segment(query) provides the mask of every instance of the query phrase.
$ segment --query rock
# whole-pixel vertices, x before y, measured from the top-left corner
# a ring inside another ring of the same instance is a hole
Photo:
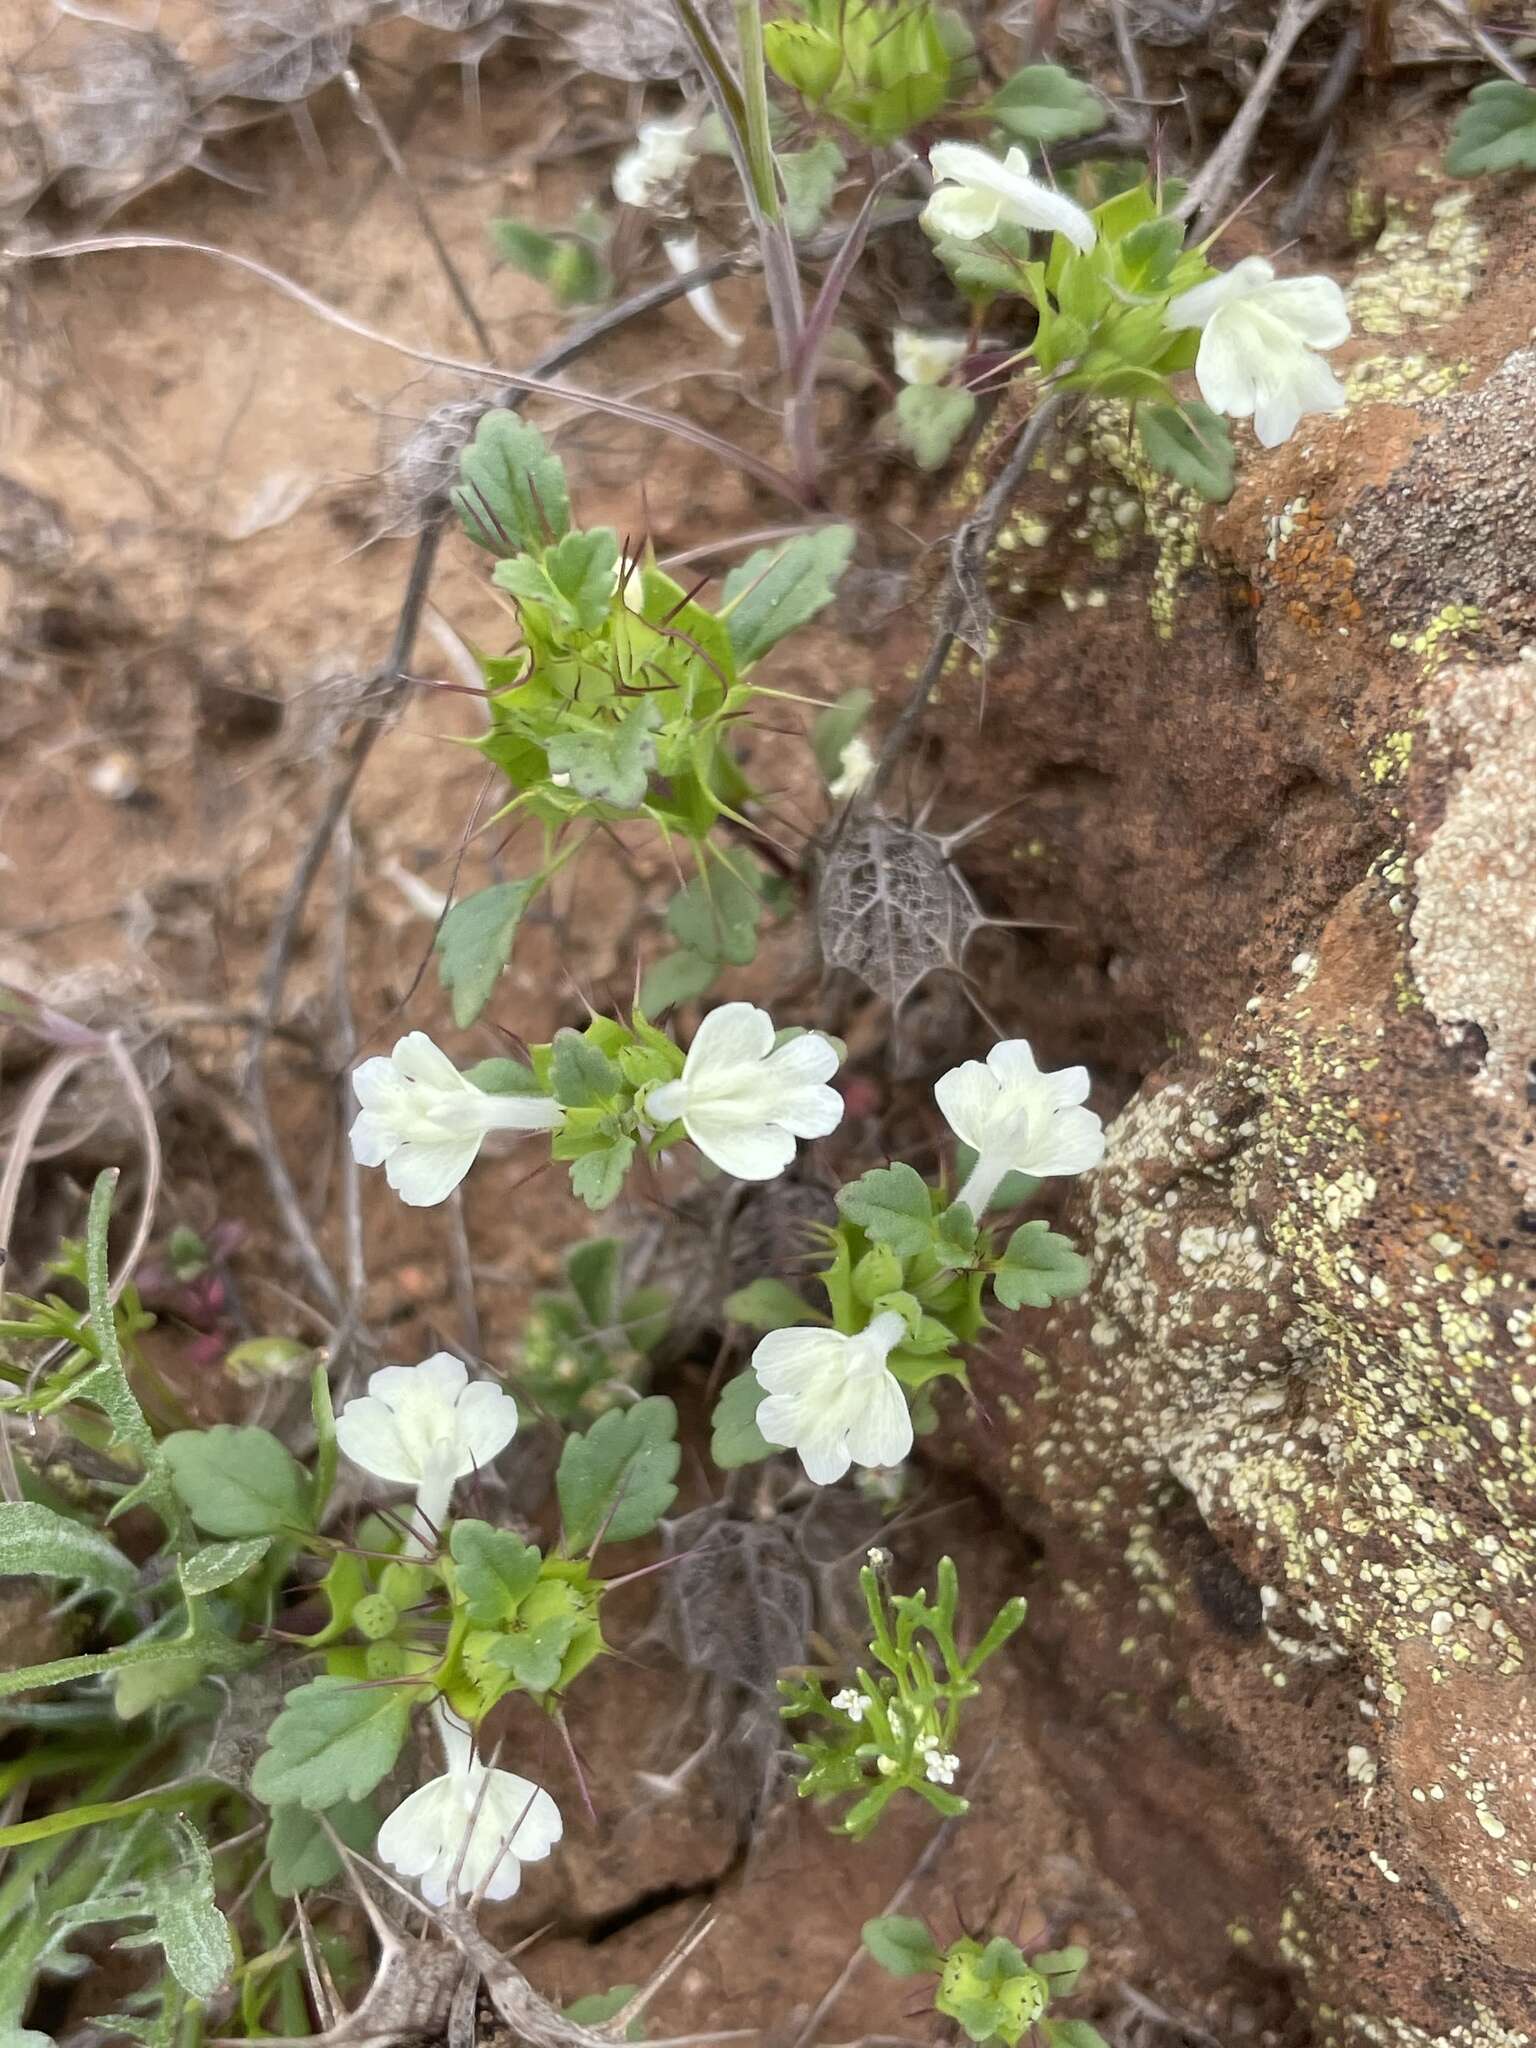
[[[1018,836],[968,853],[983,902],[1070,928],[1019,942],[1013,985],[986,998],[1053,1065],[1084,1058],[1122,1107],[1103,1168],[1066,1205],[1095,1277],[1083,1299],[1013,1325],[973,1369],[983,1417],[954,1404],[945,1452],[984,1474],[1044,1556],[1026,1633],[1036,1737],[1088,1814],[1101,1860],[1184,1963],[1193,1994],[1230,1983],[1238,1966],[1285,1970],[1322,2043],[1517,2048],[1536,2014],[1536,1691],[1527,1648],[1536,1620],[1536,657],[1522,650],[1536,617],[1529,287],[1536,261],[1510,225],[1510,254],[1427,341],[1355,344],[1351,410],[1266,457],[1246,443],[1238,495],[1200,527],[1179,494],[1145,480],[1111,413],[1047,456],[1012,514],[993,567],[999,643],[989,665],[987,746],[975,748],[975,665],[947,676],[933,727],[975,810],[1027,796]],[[1390,303],[1391,271],[1376,264],[1371,304]]]

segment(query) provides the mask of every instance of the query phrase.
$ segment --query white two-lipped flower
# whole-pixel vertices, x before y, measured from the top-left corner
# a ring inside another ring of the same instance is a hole
[[[700,155],[694,139],[697,124],[692,116],[686,115],[673,119],[660,118],[639,124],[635,145],[619,157],[612,174],[612,191],[622,204],[645,209],[676,202],[682,183]]]
[[[967,355],[970,345],[966,336],[897,328],[892,332],[892,352],[895,371],[903,383],[912,386],[934,386],[942,383]]]
[[[659,1127],[678,1119],[697,1148],[724,1172],[744,1181],[770,1180],[783,1172],[793,1160],[796,1140],[826,1136],[839,1125],[844,1107],[841,1096],[827,1084],[838,1067],[838,1052],[825,1037],[810,1031],[775,1046],[776,1030],[768,1012],[742,1001],[716,1007],[702,1022],[689,1048],[681,1078],[652,1089],[645,1101],[646,1118]]]
[[[767,1442],[796,1450],[808,1478],[818,1484],[834,1483],[854,1464],[869,1467],[898,1465],[910,1452],[915,1437],[904,1390],[886,1363],[907,1329],[902,1316],[889,1311],[878,1314],[862,1332],[852,1336],[819,1327],[794,1327],[768,1333],[757,1345],[749,1363],[767,1395],[757,1410],[757,1426]]]
[[[1087,1069],[1078,1066],[1047,1075],[1039,1070],[1028,1042],[1019,1038],[994,1045],[984,1064],[970,1060],[944,1074],[934,1088],[937,1104],[957,1136],[978,1154],[973,1168],[958,1197],[978,1219],[1008,1172],[1017,1171],[1039,1178],[1075,1174],[1096,1166],[1104,1154],[1104,1136],[1099,1116],[1082,1106],[1091,1088]]]
[[[561,1123],[565,1112],[552,1098],[536,1093],[492,1094],[470,1082],[426,1034],[415,1030],[400,1039],[389,1056],[375,1056],[358,1065],[351,1078],[360,1109],[349,1131],[353,1156],[361,1166],[384,1166],[388,1183],[408,1206],[430,1206],[444,1201],[469,1172],[487,1135],[493,1130],[552,1131]]]
[[[408,1549],[420,1555],[427,1539],[441,1529],[456,1481],[488,1467],[516,1434],[519,1413],[514,1399],[492,1380],[470,1381],[464,1363],[449,1353],[437,1353],[415,1366],[386,1366],[370,1375],[367,1393],[347,1402],[336,1419],[336,1441],[347,1457],[377,1478],[417,1489],[416,1512]]]
[[[519,1890],[522,1864],[546,1858],[563,1834],[563,1821],[551,1794],[519,1775],[487,1766],[477,1758],[472,1731],[439,1699],[433,1710],[448,1769],[408,1796],[384,1820],[377,1837],[378,1854],[398,1872],[418,1881],[423,1898],[434,1905],[446,1905],[451,1891],[498,1900],[509,1898]]]
[[[944,141],[932,147],[928,163],[938,183],[922,214],[922,224],[931,234],[976,241],[1002,224],[1062,234],[1084,253],[1093,247],[1097,233],[1088,213],[1063,194],[1029,175],[1027,154],[1015,145],[1001,161],[979,145]]]
[[[1343,290],[1326,275],[1277,280],[1273,266],[1261,256],[1244,257],[1232,269],[1172,299],[1165,315],[1169,327],[1202,329],[1194,373],[1202,395],[1212,409],[1233,417],[1252,417],[1260,444],[1271,448],[1289,439],[1303,415],[1338,411],[1348,396],[1339,379],[1317,351],[1334,348],[1349,338],[1350,322]]]

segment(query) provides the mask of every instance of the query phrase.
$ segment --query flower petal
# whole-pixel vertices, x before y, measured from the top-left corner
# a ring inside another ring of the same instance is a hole
[[[815,1327],[797,1326],[766,1333],[758,1342],[749,1363],[760,1383],[770,1394],[799,1396],[811,1390],[817,1383],[831,1380],[835,1385],[845,1369],[849,1339],[840,1333]]]
[[[484,1470],[514,1438],[519,1424],[519,1412],[514,1398],[492,1380],[477,1380],[466,1387],[457,1404],[458,1427],[463,1450],[457,1476],[462,1477],[475,1470]]]
[[[768,1012],[746,1002],[731,1002],[715,1008],[701,1021],[685,1059],[684,1080],[692,1083],[700,1069],[716,1069],[764,1060],[773,1049],[774,1027]]]
[[[423,1207],[439,1205],[458,1187],[473,1166],[481,1148],[483,1133],[478,1130],[467,1136],[446,1137],[437,1142],[401,1141],[384,1159],[387,1182],[406,1206]]]
[[[481,1117],[485,1129],[500,1129],[530,1132],[552,1131],[559,1128],[565,1117],[565,1109],[551,1097],[532,1094],[486,1095]]]
[[[367,1394],[348,1401],[335,1419],[338,1446],[351,1461],[378,1478],[398,1484],[412,1484],[419,1478],[419,1469],[402,1436],[396,1416],[386,1403]]]
[[[444,1403],[453,1403],[468,1383],[468,1371],[462,1360],[450,1353],[440,1351],[412,1366],[385,1366],[374,1372],[368,1382],[368,1393],[399,1411],[406,1405],[418,1400],[424,1390],[429,1389]]]
[[[823,1034],[813,1031],[805,1031],[774,1049],[764,1064],[777,1086],[786,1083],[827,1083],[839,1068],[838,1051]]]
[[[862,1408],[853,1419],[847,1431],[847,1447],[854,1462],[867,1467],[897,1465],[910,1454],[915,1436],[905,1392],[893,1374],[886,1370],[866,1389]]]
[[[1059,233],[1085,253],[1092,250],[1097,239],[1097,232],[1088,213],[1064,194],[1034,179],[1019,180],[1028,190],[1009,195],[1003,202],[1003,216],[1019,225],[1048,232]]]
[[[384,1163],[403,1142],[399,1133],[389,1122],[369,1109],[361,1109],[350,1127],[349,1138],[353,1157],[357,1164],[368,1167],[376,1167]]]
[[[986,1149],[988,1125],[997,1113],[1000,1097],[999,1079],[988,1066],[976,1061],[968,1061],[944,1074],[935,1085],[934,1094],[940,1110],[961,1142],[979,1152]]]
[[[1254,430],[1262,446],[1275,447],[1288,440],[1305,414],[1337,412],[1348,402],[1344,387],[1323,359],[1305,348],[1298,348],[1294,360],[1276,366],[1272,375],[1260,378],[1254,417]]]
[[[462,1828],[462,1810],[452,1775],[436,1777],[409,1795],[384,1819],[376,1839],[377,1853],[404,1876],[423,1877],[442,1859],[445,1843]]]
[[[517,1858],[522,1862],[544,1860],[563,1837],[563,1820],[557,1804],[549,1792],[520,1775],[496,1769],[491,1774],[486,1806],[495,1805],[499,1830],[510,1839]]]
[[[1273,281],[1254,295],[1256,305],[1285,324],[1297,338],[1316,350],[1335,347],[1349,339],[1351,328],[1347,302],[1340,286],[1330,277],[1321,275]]]
[[[398,1104],[408,1085],[397,1070],[392,1060],[383,1056],[376,1056],[363,1061],[354,1069],[351,1078],[354,1093],[363,1110],[386,1112]]]
[[[1169,302],[1164,316],[1166,325],[1173,329],[1204,328],[1217,311],[1247,297],[1273,280],[1274,268],[1265,258],[1253,256],[1242,259],[1230,269],[1175,297]]]
[[[921,224],[931,235],[950,236],[960,240],[976,240],[996,227],[1001,211],[1001,203],[995,196],[960,185],[941,185],[930,197],[921,216]]]
[[[852,1461],[848,1445],[848,1417],[839,1409],[816,1417],[811,1429],[800,1437],[795,1446],[807,1477],[817,1485],[833,1484],[847,1472]]]
[[[688,1091],[686,1083],[679,1079],[667,1082],[651,1089],[646,1098],[646,1115],[649,1122],[659,1128],[681,1117],[687,1105]]]
[[[1210,320],[1201,338],[1195,366],[1196,379],[1204,400],[1216,411],[1238,419],[1252,415],[1257,399],[1257,385],[1245,339],[1246,329],[1240,319],[1233,320],[1232,309],[1225,309],[1225,317]]]
[[[794,1161],[795,1141],[787,1130],[769,1125],[743,1126],[737,1115],[725,1107],[703,1106],[690,1110],[684,1119],[685,1128],[698,1149],[722,1171],[744,1181],[765,1181],[777,1177]]]
[[[458,1090],[469,1086],[451,1060],[425,1032],[415,1031],[407,1034],[398,1041],[390,1057],[394,1068],[409,1081],[439,1089]]]
[[[1018,1170],[1039,1177],[1076,1174],[1097,1166],[1104,1156],[1105,1138],[1101,1122],[1095,1113],[1079,1106],[1059,1110],[1047,1119],[1034,1138],[1027,1155],[1016,1162]]]

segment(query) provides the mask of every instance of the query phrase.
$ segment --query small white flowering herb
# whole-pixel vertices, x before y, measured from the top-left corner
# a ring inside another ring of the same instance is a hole
[[[969,1802],[953,1787],[962,1770],[956,1747],[963,1706],[981,1691],[975,1675],[1024,1623],[1027,1603],[1020,1597],[1006,1603],[970,1652],[961,1651],[956,1636],[960,1584],[952,1559],[939,1560],[935,1595],[888,1593],[881,1572],[866,1564],[859,1576],[870,1623],[869,1668],[859,1668],[855,1682],[828,1698],[820,1679],[811,1676],[781,1679],[782,1715],[803,1726],[794,1749],[806,1767],[796,1786],[801,1795],[820,1802],[854,1797],[840,1824],[842,1831],[861,1840],[875,1828],[891,1800],[903,1791],[915,1793],[947,1818],[965,1813]]]

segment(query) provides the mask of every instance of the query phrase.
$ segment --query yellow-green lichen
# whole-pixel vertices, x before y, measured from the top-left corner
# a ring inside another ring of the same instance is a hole
[[[1485,259],[1486,239],[1469,188],[1446,193],[1424,211],[1388,201],[1386,223],[1377,240],[1372,261],[1360,269],[1350,290],[1351,313],[1357,330],[1387,337],[1440,325],[1452,317],[1469,296]]]

